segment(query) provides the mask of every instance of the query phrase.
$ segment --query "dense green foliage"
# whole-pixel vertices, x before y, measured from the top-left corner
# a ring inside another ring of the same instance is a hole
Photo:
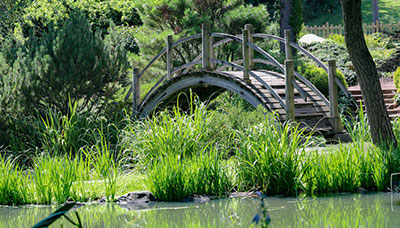
[[[329,90],[328,73],[324,70],[312,64],[308,64],[306,63],[304,64],[300,64],[298,67],[298,72],[306,78],[320,91],[327,97],[329,96]],[[347,87],[347,83],[345,78],[343,74],[338,70],[337,69],[336,75],[342,83],[343,83],[345,87]]]
[[[398,67],[394,73],[393,76],[394,84],[397,89],[397,93],[399,93],[400,91],[400,67]]]
[[[261,190],[268,195],[284,194],[287,195],[295,195],[300,191],[301,185],[300,181],[303,171],[301,168],[305,154],[304,149],[312,143],[311,136],[304,134],[304,130],[301,130],[298,125],[290,123],[282,124],[272,115],[268,115],[264,122],[247,130],[238,132],[238,137],[240,142],[236,154],[238,164],[236,168],[238,175],[238,190],[247,190],[253,188]]]
[[[192,1],[188,0],[121,1],[75,0],[58,1],[36,0],[34,4],[23,5],[21,1],[6,1],[5,20],[0,21],[0,204],[14,205],[28,203],[62,203],[68,200],[89,201],[105,196],[107,201],[114,201],[117,195],[133,190],[150,189],[159,200],[181,200],[194,194],[225,195],[233,191],[261,190],[268,194],[295,195],[301,193],[312,195],[328,192],[356,191],[361,188],[369,190],[382,190],[388,183],[390,173],[399,171],[398,150],[382,150],[369,143],[368,123],[361,113],[359,122],[346,122],[347,129],[354,140],[353,144],[328,147],[320,137],[306,133],[295,123],[280,123],[274,114],[266,114],[262,108],[256,110],[237,95],[224,93],[208,106],[193,100],[191,112],[184,113],[177,108],[160,112],[146,119],[131,120],[127,111],[115,104],[119,100],[116,96],[124,93],[128,66],[127,55],[134,66],[141,66],[164,46],[166,36],[172,34],[175,39],[200,32],[201,24],[210,23],[214,32],[241,33],[244,24],[253,23],[255,32],[277,33],[276,15],[269,15],[271,4],[246,4],[241,0]],[[342,36],[335,36],[322,43],[307,46],[322,62],[335,57],[338,61],[338,75],[344,84],[354,85],[356,81]],[[322,92],[328,94],[328,78],[324,71],[307,62],[298,66],[298,70]],[[367,44],[376,59],[384,59],[392,53],[393,46],[388,40],[373,36],[366,36]],[[201,51],[200,40],[175,48],[174,65],[193,60]],[[238,43],[228,43],[216,49],[216,58],[233,61],[242,56]],[[165,74],[164,58],[149,73],[151,79],[142,79],[143,90],[149,90],[153,81]],[[291,22],[296,34],[301,26],[301,5],[299,0],[295,0]],[[267,41],[254,41],[279,60],[285,59],[277,50],[278,44]],[[314,145],[324,146],[324,150],[310,151],[305,149]],[[398,121],[394,123],[396,135],[400,136],[400,125]]]
[[[154,194],[157,199],[168,201],[178,201],[196,194],[205,194],[215,196],[228,195],[232,187],[231,179],[229,176],[227,162],[221,159],[219,153],[221,152],[211,149],[200,151],[200,154],[191,158],[185,158],[177,154],[163,155],[159,156],[159,161],[155,163],[150,172],[149,177],[149,188]]]
[[[337,68],[342,72],[345,77],[347,84],[351,86],[358,84],[358,80],[345,45],[344,37],[340,35],[333,35],[320,44],[316,42],[306,45],[307,44],[302,44],[304,47],[319,59],[324,62],[328,62],[328,60],[333,59],[337,61]],[[386,38],[382,38],[379,33],[377,34],[365,35],[365,40],[371,54],[375,62],[378,66],[386,59],[390,58],[395,51],[395,46],[390,39]]]
[[[303,23],[303,17],[302,0],[291,0],[292,2],[292,7],[291,14],[289,18],[289,23],[291,26],[295,35],[296,39],[299,39],[299,37],[298,37],[302,29]]]
[[[331,0],[310,0],[305,0],[304,5],[310,3],[317,8],[304,8],[309,11],[303,15],[307,18],[307,14],[312,14],[313,12],[317,12],[316,18],[311,21],[307,20],[307,25],[314,25],[321,26],[328,22],[331,24],[336,25],[343,24],[342,10],[339,1]],[[400,10],[400,2],[396,0],[379,0],[379,13],[380,22],[386,24],[397,24],[399,20]],[[363,23],[371,24],[373,16],[372,11],[372,0],[361,0],[361,7]],[[319,13],[320,8],[324,9],[329,3],[335,3],[334,7],[329,10],[331,8],[326,8],[328,11],[324,13]]]
[[[99,32],[94,31],[83,15],[77,14],[68,19],[63,27],[56,31],[51,25],[48,33],[44,32],[40,40],[31,34],[24,43],[9,40],[3,47],[0,56],[1,62],[0,95],[0,108],[2,116],[1,125],[6,125],[6,118],[35,114],[35,109],[42,109],[47,106],[55,107],[64,114],[68,112],[70,103],[80,103],[80,108],[89,110],[101,107],[108,103],[118,88],[118,84],[125,80],[127,66],[126,51],[118,43],[118,35],[111,30],[109,35],[102,39]]]
[[[333,13],[341,10],[340,1],[338,0],[302,0],[303,14],[304,22],[306,23],[321,16],[328,14],[332,14]]]
[[[31,154],[32,166],[18,166],[21,158],[2,157],[0,172],[4,174],[0,180],[0,204],[10,204],[64,202],[68,199],[87,201],[97,199],[103,195],[109,200],[115,199],[116,195],[138,188],[151,190],[159,200],[180,200],[195,194],[225,195],[234,190],[246,191],[251,190],[260,190],[270,195],[275,194],[295,195],[302,193],[313,195],[331,192],[356,191],[361,188],[369,190],[381,190],[388,185],[390,174],[397,171],[400,163],[397,150],[392,149],[386,150],[377,148],[370,143],[368,124],[361,113],[359,121],[345,122],[348,130],[355,143],[327,146],[324,140],[303,132],[296,123],[280,123],[274,114],[264,115],[262,110],[245,110],[246,105],[233,101],[223,109],[207,110],[206,106],[198,104],[192,113],[187,114],[177,111],[164,111],[151,118],[135,122],[127,120],[121,125],[109,124],[100,118],[93,126],[82,120],[86,118],[84,113],[71,111],[72,116],[67,118],[60,113],[50,113],[42,120],[44,127],[37,132],[44,139],[36,150],[41,153]],[[399,121],[395,121],[394,126],[396,134],[400,135]],[[133,175],[120,173],[125,170],[135,170]],[[322,149],[305,149],[311,146],[326,146]],[[142,182],[133,176],[144,176]],[[69,140],[70,135],[74,139],[79,138],[83,140]],[[236,108],[243,111],[237,113]],[[53,123],[63,123],[58,126]]]

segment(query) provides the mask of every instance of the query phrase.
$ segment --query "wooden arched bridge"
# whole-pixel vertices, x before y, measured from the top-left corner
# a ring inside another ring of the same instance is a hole
[[[221,33],[211,33],[210,25],[202,25],[202,32],[173,42],[172,36],[168,36],[166,47],[140,72],[138,68],[133,69],[133,85],[124,99],[128,99],[133,92],[133,105],[134,113],[141,117],[151,114],[156,107],[164,107],[169,105],[176,104],[178,96],[183,92],[192,90],[204,101],[212,99],[224,91],[228,90],[239,95],[255,107],[261,105],[269,111],[278,113],[281,121],[294,120],[323,133],[327,138],[343,131],[339,117],[337,96],[339,87],[345,95],[349,96],[347,89],[336,76],[335,60],[329,61],[328,68],[313,55],[295,43],[290,42],[290,31],[285,31],[285,38],[266,34],[253,33],[252,25],[246,25],[241,35],[233,35]],[[320,67],[327,71],[329,76],[329,87],[330,101],[309,81],[295,70],[291,53],[293,48],[312,60]],[[164,55],[166,62],[167,74],[163,76],[145,96],[140,101],[140,80],[150,67]],[[201,39],[201,54],[188,63],[178,66],[173,66],[174,49],[187,42],[193,42]],[[282,64],[252,41],[256,39],[263,39],[274,40],[285,44],[286,59]],[[237,42],[241,44],[242,59],[234,61],[228,61],[215,58],[214,50],[218,47],[229,42]],[[280,73],[257,69],[254,63],[271,65],[279,69]],[[254,58],[254,52],[258,53],[263,58]]]

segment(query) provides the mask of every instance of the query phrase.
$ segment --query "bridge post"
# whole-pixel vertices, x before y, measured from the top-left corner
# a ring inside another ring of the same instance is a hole
[[[173,65],[172,61],[173,51],[172,46],[173,40],[172,35],[168,35],[167,38],[167,51],[166,55],[167,61],[166,59],[167,65],[167,80],[170,80],[172,77],[172,71]]]
[[[253,25],[251,24],[246,24],[244,28],[244,29],[248,31],[248,37],[247,41],[253,43],[253,38],[252,34],[254,33]],[[254,56],[254,50],[251,48],[249,48],[249,69],[253,69],[254,68],[254,64],[253,60]]]
[[[291,39],[291,31],[289,30],[284,30],[285,42],[285,50],[286,60],[290,60],[294,59],[292,57],[292,50],[290,45]]]
[[[249,34],[247,29],[243,29],[242,31],[243,37],[242,42],[242,46],[243,64],[243,78],[246,83],[250,83],[249,74],[250,57],[249,56],[249,47],[247,43],[248,42]]]
[[[328,60],[328,66],[329,70],[328,72],[329,92],[329,102],[330,114],[331,122],[334,132],[341,132],[343,131],[338,107],[338,88],[337,84],[335,80],[336,76],[336,61],[334,60]]]
[[[203,69],[210,70],[211,68],[210,61],[210,38],[211,26],[208,24],[202,24],[202,65]]]
[[[132,87],[133,105],[133,116],[137,116],[138,114],[138,108],[140,101],[140,89],[139,72],[139,68],[134,68],[133,71]]]
[[[215,59],[215,53],[213,48],[214,38],[215,37],[210,36],[210,59]],[[215,70],[216,65],[215,63],[211,63],[210,61],[210,68],[211,70]]]
[[[285,93],[286,113],[286,120],[290,120],[294,121],[295,120],[295,116],[294,95],[294,86],[293,82],[294,74],[294,61],[292,60],[286,60],[285,63]]]

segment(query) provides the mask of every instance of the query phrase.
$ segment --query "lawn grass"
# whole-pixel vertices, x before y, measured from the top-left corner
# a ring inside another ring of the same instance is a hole
[[[400,20],[400,1],[396,0],[379,0],[379,12],[380,22],[384,24],[397,24]],[[322,16],[305,24],[311,27],[315,25],[320,26],[328,22],[333,25],[343,24],[342,17],[342,11],[340,6],[334,13],[330,14],[322,15]],[[371,0],[362,0],[362,9],[363,23],[372,24],[372,5]]]

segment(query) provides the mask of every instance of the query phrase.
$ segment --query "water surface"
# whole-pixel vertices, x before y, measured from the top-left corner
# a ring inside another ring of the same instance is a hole
[[[260,198],[231,198],[210,201],[203,203],[154,203],[143,205],[135,205],[128,208],[122,208],[116,204],[96,205],[86,205],[68,213],[69,217],[75,218],[75,211],[80,214],[84,227],[203,227],[251,227],[254,215],[260,211]],[[309,198],[302,199],[294,198],[267,197],[266,200],[271,221],[271,227],[400,227],[400,196],[396,194],[392,205],[390,193],[372,193],[370,194],[343,194],[329,197]],[[30,227],[34,224],[50,214],[58,207],[54,206],[31,206],[7,207],[1,206],[0,211],[0,227]],[[59,222],[50,227],[71,227],[63,217]]]

